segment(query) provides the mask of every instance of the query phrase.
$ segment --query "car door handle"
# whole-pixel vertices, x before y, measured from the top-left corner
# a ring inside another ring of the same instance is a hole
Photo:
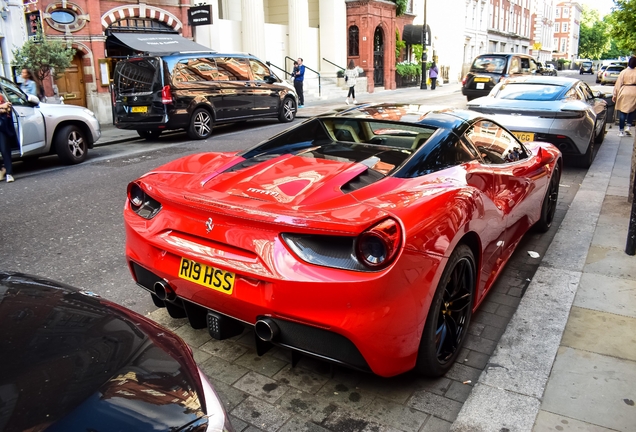
[[[247,87],[251,87],[251,84],[249,83],[245,83],[244,86]]]

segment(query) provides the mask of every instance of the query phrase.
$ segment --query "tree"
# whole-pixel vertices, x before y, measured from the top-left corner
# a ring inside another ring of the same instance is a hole
[[[601,59],[617,59],[623,57],[629,56],[631,52],[627,50],[617,48],[616,42],[613,38],[610,43],[609,49],[602,54]]]
[[[400,16],[404,14],[406,12],[407,4],[407,0],[393,0],[393,1],[396,5],[396,16]]]
[[[599,18],[599,14],[597,10],[593,10],[586,6],[583,6],[582,16],[579,34],[579,58],[599,59],[610,47],[609,28],[607,23]]]
[[[20,48],[12,50],[13,56],[13,65],[19,68],[25,68],[30,69],[41,82],[53,73],[56,75],[63,72],[71,63],[75,50],[67,47],[61,40],[46,39],[40,29],[35,37],[29,40]]]
[[[610,30],[611,37],[615,39],[617,48],[623,50],[627,50],[631,52],[636,52],[636,32],[634,32],[636,24],[636,0],[614,0],[615,6],[610,14],[611,32]]]

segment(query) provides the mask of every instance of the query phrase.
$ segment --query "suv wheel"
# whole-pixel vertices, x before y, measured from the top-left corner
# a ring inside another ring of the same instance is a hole
[[[213,123],[212,116],[208,110],[201,108],[197,108],[194,112],[191,117],[190,124],[187,131],[188,135],[191,139],[195,139],[199,140],[208,138],[212,135]]]
[[[60,159],[67,164],[77,164],[83,162],[87,156],[87,142],[85,134],[79,127],[73,125],[69,125],[61,128],[55,137],[55,149]]]
[[[149,140],[157,139],[162,133],[162,130],[137,130],[138,135],[142,138]]]
[[[283,102],[279,114],[279,118],[278,116],[280,122],[289,122],[293,121],[296,115],[296,105],[294,100],[290,97],[286,97]]]

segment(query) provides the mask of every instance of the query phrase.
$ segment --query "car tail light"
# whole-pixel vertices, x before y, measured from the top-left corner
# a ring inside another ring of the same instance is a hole
[[[555,118],[581,118],[585,116],[585,111],[569,110],[562,110],[560,111],[555,113]]]
[[[138,183],[133,182],[128,185],[127,195],[130,206],[133,211],[140,216],[146,219],[152,219],[161,209],[161,204],[146,193]]]
[[[172,94],[171,93],[171,89],[169,85],[167,85],[162,88],[162,98],[161,100],[162,104],[172,104],[173,102]]]
[[[356,256],[361,263],[370,269],[377,270],[385,267],[389,265],[397,255],[401,241],[401,230],[399,224],[393,219],[386,219],[363,232],[358,238],[356,242]]]
[[[462,86],[464,86],[467,80],[468,76],[464,76],[461,83],[462,83]]]

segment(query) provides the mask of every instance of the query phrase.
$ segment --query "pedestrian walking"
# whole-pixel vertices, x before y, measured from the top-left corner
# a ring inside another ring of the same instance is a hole
[[[357,78],[359,75],[358,69],[355,65],[354,61],[350,59],[347,70],[345,72],[345,81],[348,86],[348,92],[347,97],[345,101],[348,106],[350,103],[350,96],[353,104],[358,104],[355,96],[355,89]]]
[[[298,96],[299,104],[299,108],[305,107],[304,106],[303,84],[304,80],[305,67],[303,64],[303,59],[299,57],[297,61],[298,63],[298,69],[295,74],[294,79],[294,87]]]
[[[636,111],[636,57],[632,56],[628,62],[628,67],[621,71],[614,87],[612,99],[616,104],[614,109],[619,111],[619,137],[626,136],[631,136],[630,125],[632,124],[634,111]]]
[[[436,83],[438,75],[438,69],[435,62],[433,61],[430,68],[429,69],[429,77],[431,81],[431,90],[435,90],[436,87]]]
[[[12,107],[10,102],[6,100],[2,94],[0,94],[0,154],[2,155],[3,165],[0,169],[0,180],[4,179],[6,175],[6,180],[9,184],[14,181],[12,168],[11,149],[11,145],[17,138],[13,124],[12,111]]]
[[[38,96],[38,86],[32,73],[29,69],[23,68],[21,74],[23,80],[20,87],[23,92],[28,95]]]

